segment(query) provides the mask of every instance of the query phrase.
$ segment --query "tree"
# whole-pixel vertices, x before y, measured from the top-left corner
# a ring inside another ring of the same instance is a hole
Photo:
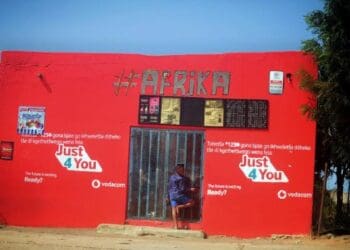
[[[350,0],[325,0],[325,2],[323,10],[316,10],[308,14],[305,19],[315,38],[302,42],[302,48],[306,53],[310,53],[314,56],[319,68],[319,75],[318,80],[314,79],[304,71],[302,77],[301,87],[313,93],[317,99],[317,104],[313,106],[309,105],[304,105],[304,112],[310,117],[317,121],[317,132],[316,171],[320,171],[325,162],[332,166],[337,177],[337,193],[336,216],[335,221],[338,225],[342,223],[343,215],[343,189],[344,179],[349,176],[350,160],[350,28]]]

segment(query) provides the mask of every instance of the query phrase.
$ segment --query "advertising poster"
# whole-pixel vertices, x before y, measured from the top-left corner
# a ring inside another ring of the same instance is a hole
[[[44,133],[45,115],[45,108],[43,107],[36,107],[20,106],[18,112],[18,119],[17,132],[20,134],[41,135]]]
[[[270,71],[269,78],[269,90],[270,94],[282,94],[283,92],[283,79],[284,75],[282,71]]]
[[[161,122],[161,124],[179,125],[180,123],[180,98],[167,98],[163,97],[162,100]]]
[[[150,97],[149,112],[152,115],[158,115],[159,113],[159,97]]]
[[[204,120],[204,124],[205,126],[214,127],[223,127],[224,123],[223,119],[224,115],[224,113],[223,100],[207,100],[205,101]]]
[[[158,124],[160,119],[160,97],[141,96],[140,99],[139,115],[139,119],[140,123],[149,123]]]
[[[0,159],[5,160],[12,160],[13,158],[14,142],[5,141],[1,141],[0,144]]]

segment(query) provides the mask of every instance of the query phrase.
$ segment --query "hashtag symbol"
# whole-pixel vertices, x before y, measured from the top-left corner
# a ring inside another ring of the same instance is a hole
[[[124,70],[123,70],[120,75],[116,75],[116,80],[113,84],[114,88],[114,91],[115,95],[119,95],[121,87],[126,89],[125,95],[127,95],[130,88],[132,88],[136,86],[138,84],[134,81],[138,78],[139,78],[139,74],[136,74],[132,69],[131,72],[127,75],[126,75]]]

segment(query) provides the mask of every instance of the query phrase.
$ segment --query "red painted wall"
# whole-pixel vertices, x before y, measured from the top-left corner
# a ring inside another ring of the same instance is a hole
[[[192,227],[202,229],[210,235],[220,234],[244,237],[267,236],[273,234],[309,234],[311,227],[314,154],[315,148],[315,124],[300,113],[300,106],[309,101],[309,96],[299,89],[298,71],[304,69],[316,76],[316,66],[311,58],[300,52],[240,53],[207,55],[155,56],[112,54],[37,53],[33,52],[2,52],[0,68],[0,141],[14,141],[13,160],[0,160],[0,219],[6,224],[20,226],[85,227],[95,227],[101,223],[112,223],[125,224],[126,218],[130,128],[138,125],[138,105],[141,88],[142,72],[148,69],[158,70],[217,71],[230,72],[230,82],[229,95],[225,96],[220,90],[216,95],[211,94],[211,75],[207,81],[208,95],[203,98],[264,99],[269,101],[269,129],[240,129],[204,128],[206,141],[204,154],[203,209],[202,221]],[[61,165],[55,155],[59,142],[68,146],[83,145],[90,159],[97,160],[103,172],[90,172],[70,171]],[[254,182],[243,173],[239,166],[245,154],[242,150],[249,150],[246,157],[255,158],[255,163],[269,160],[276,170],[284,173],[289,182]],[[21,135],[16,132],[20,106],[45,107],[45,135]],[[279,95],[269,94],[269,73],[273,69],[293,74],[290,83],[285,77],[283,93]],[[140,76],[134,80],[135,86],[129,88],[121,87],[117,96],[115,83],[122,74],[127,75],[133,71]],[[165,88],[165,96],[174,96],[171,86]],[[102,185],[98,188],[93,188],[92,183],[96,178]],[[193,129],[184,127],[162,126],[160,128]],[[148,87],[145,94],[152,94],[152,89]]]

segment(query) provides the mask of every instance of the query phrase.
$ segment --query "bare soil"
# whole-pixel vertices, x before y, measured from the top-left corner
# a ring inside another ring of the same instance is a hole
[[[176,249],[185,250],[189,249],[194,250],[218,250],[235,249],[239,250],[258,249],[299,249],[312,250],[335,249],[350,249],[350,235],[340,236],[336,237],[329,235],[313,239],[309,237],[277,237],[249,239],[239,239],[228,237],[210,237],[207,239],[195,239],[153,236],[142,236],[134,237],[122,235],[101,234],[91,229],[63,229],[41,228],[5,227],[0,229],[0,249],[28,249],[33,250],[40,249],[48,249],[52,250],[59,249],[108,249],[131,250],[139,249],[146,250],[156,249],[163,250],[172,250]]]

